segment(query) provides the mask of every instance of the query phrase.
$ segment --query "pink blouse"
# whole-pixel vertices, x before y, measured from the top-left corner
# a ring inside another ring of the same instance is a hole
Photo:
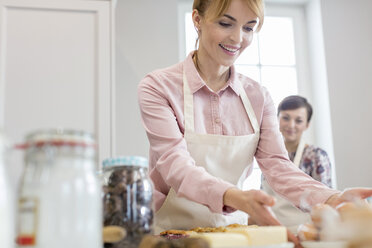
[[[242,84],[252,105],[260,126],[260,138],[255,157],[270,186],[280,195],[299,206],[300,195],[311,192],[308,204],[312,205],[326,201],[331,195],[338,192],[314,180],[292,164],[288,157],[278,126],[275,107],[267,90],[257,82],[236,72],[232,65],[230,78],[225,87],[216,93],[211,90],[201,78],[196,69],[192,60],[192,53],[190,53],[186,60],[173,66],[150,73],[140,82],[138,89],[139,102],[143,123],[150,143],[149,160],[149,175],[154,184],[154,192],[155,210],[159,209],[163,203],[171,186],[176,191],[178,195],[207,206],[212,212],[224,213],[223,195],[226,190],[234,185],[210,175],[201,167],[197,166],[187,150],[187,146],[184,138],[183,87],[182,73],[184,68],[194,98],[195,132],[200,133],[237,136],[251,134],[253,130],[240,98],[238,90],[238,84]]]

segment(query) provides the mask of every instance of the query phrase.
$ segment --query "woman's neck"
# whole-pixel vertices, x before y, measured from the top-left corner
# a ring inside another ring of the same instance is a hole
[[[215,92],[217,92],[222,88],[224,87],[230,76],[229,73],[229,67],[214,64],[210,59],[205,56],[201,56],[201,52],[197,51],[194,53],[193,60],[195,65],[201,77],[205,82],[207,86]]]
[[[291,142],[285,141],[285,145],[288,152],[289,153],[297,152],[296,151],[299,144],[299,141],[295,141]]]

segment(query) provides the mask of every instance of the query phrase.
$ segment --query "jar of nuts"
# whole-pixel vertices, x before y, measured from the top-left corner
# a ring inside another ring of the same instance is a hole
[[[103,192],[104,218],[103,223],[104,227],[111,226],[121,227],[126,230],[126,235],[123,239],[105,243],[104,248],[136,248],[140,243],[142,238],[147,234],[152,234],[153,214],[152,200],[153,194],[153,187],[147,173],[148,162],[146,158],[134,156],[127,156],[125,157],[110,158],[103,161],[103,172],[102,176],[103,182]]]

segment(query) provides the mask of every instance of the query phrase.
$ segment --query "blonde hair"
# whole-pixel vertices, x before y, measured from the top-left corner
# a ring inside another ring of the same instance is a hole
[[[193,10],[196,9],[201,16],[210,20],[213,20],[221,16],[226,12],[230,5],[232,0],[194,0],[193,6]],[[258,18],[258,24],[255,31],[258,32],[261,28],[263,24],[264,18],[264,7],[263,0],[244,0],[247,5]]]

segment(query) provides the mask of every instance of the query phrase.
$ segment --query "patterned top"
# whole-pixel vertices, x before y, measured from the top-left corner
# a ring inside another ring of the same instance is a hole
[[[327,154],[323,149],[316,147],[312,145],[306,145],[300,163],[299,168],[307,174],[316,180],[326,185],[331,188],[332,186],[332,182],[331,165],[330,160]],[[288,154],[291,161],[293,161],[295,156],[296,152],[293,152]]]

